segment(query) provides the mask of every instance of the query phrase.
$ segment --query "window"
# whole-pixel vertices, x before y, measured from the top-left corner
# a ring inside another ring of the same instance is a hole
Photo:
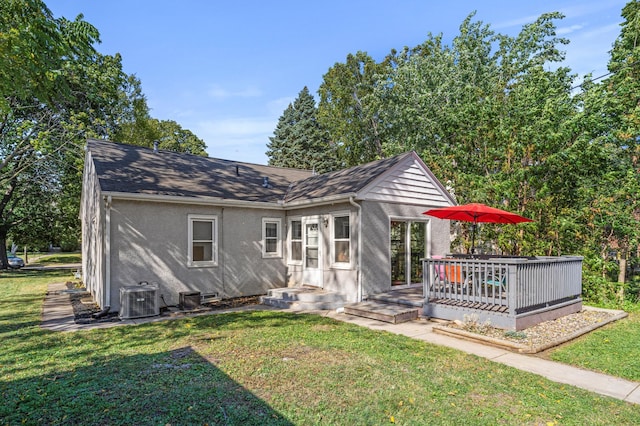
[[[333,263],[338,264],[350,264],[351,259],[350,244],[350,217],[348,213],[343,215],[333,215]]]
[[[203,266],[217,266],[217,216],[192,215],[188,215],[188,266],[192,266],[196,267]]]
[[[295,264],[302,264],[302,221],[298,219],[291,219],[290,222],[290,242],[289,257],[290,263]]]
[[[281,228],[281,219],[263,218],[262,223],[262,249],[263,257],[267,258],[270,257],[282,257]]]

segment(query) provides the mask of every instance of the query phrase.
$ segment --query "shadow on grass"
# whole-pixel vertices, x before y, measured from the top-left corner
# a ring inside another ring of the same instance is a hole
[[[164,352],[124,357],[96,357],[91,365],[46,375],[0,383],[0,390],[4,400],[0,410],[0,418],[8,424],[105,424],[114,425],[127,424],[146,425],[171,424],[292,425],[290,421],[264,401],[235,381],[188,346]]]

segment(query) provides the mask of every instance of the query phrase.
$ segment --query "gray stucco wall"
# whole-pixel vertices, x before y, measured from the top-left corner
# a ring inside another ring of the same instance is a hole
[[[358,214],[356,208],[348,203],[337,203],[335,204],[316,206],[312,208],[296,209],[287,211],[287,218],[295,217],[300,218],[315,216],[319,217],[320,224],[319,229],[322,235],[322,264],[323,288],[328,291],[333,291],[348,295],[351,301],[356,301],[357,293],[357,272]],[[342,265],[338,267],[332,265],[331,258],[332,251],[331,246],[331,225],[324,227],[323,218],[330,222],[333,214],[349,212],[351,219],[350,228],[351,261],[349,266]],[[287,284],[291,286],[304,284],[302,274],[302,266],[287,264]],[[286,260],[289,259],[287,246]]]
[[[432,218],[423,214],[429,207],[400,204],[384,203],[369,201],[362,201],[363,219],[363,242],[362,265],[362,286],[364,295],[383,292],[391,289],[390,231],[390,223],[392,219],[418,219],[422,221],[427,221],[427,255],[443,255],[450,251],[450,234],[449,221]]]
[[[101,306],[105,305],[104,282],[105,277],[104,252],[105,208],[93,163],[87,154],[83,176],[83,191],[81,197],[80,213],[82,229],[82,269],[83,283],[93,296],[95,301]]]
[[[135,285],[142,281],[158,284],[165,301],[170,305],[178,303],[179,291],[199,291],[204,294],[217,293],[222,298],[264,294],[271,288],[285,286],[285,266],[282,258],[262,258],[262,217],[281,218],[284,225],[284,212],[197,205],[113,200],[111,211],[111,305],[113,310],[119,310],[119,290],[121,286]],[[187,267],[188,247],[188,214],[216,215],[218,220],[218,265],[210,267]]]

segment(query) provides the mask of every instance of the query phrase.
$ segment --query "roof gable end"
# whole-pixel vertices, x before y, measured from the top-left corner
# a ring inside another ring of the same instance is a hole
[[[378,201],[396,203],[404,203],[428,206],[448,206],[457,204],[451,195],[415,152],[411,152],[393,166],[386,170],[358,192],[357,199],[362,200]]]

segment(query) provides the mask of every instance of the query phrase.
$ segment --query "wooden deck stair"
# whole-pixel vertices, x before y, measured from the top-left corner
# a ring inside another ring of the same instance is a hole
[[[344,306],[344,313],[390,323],[395,324],[410,321],[418,318],[419,308],[411,306],[397,304],[373,300],[370,300]]]

